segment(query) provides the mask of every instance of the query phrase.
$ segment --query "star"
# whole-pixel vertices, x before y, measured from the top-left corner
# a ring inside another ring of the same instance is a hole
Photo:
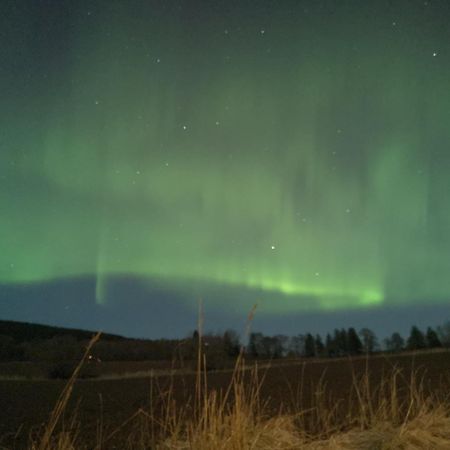
[[[273,245],[271,245],[271,249],[274,250],[275,250],[276,247]]]
[[[433,52],[432,56],[433,54],[433,57],[435,57],[437,56],[437,52]]]

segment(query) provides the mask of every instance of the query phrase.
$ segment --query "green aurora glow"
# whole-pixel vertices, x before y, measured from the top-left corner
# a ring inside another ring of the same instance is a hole
[[[45,24],[35,20],[37,8],[11,12],[5,33],[15,49],[2,48],[1,56],[11,70],[1,72],[3,137],[0,143],[0,237],[0,283],[26,283],[89,274],[97,275],[97,302],[108,303],[108,279],[117,274],[163,279],[178,285],[207,282],[273,292],[272,311],[303,310],[303,297],[313,297],[317,309],[357,308],[417,301],[448,301],[450,290],[450,125],[450,36],[446,3],[399,2],[318,2],[305,11],[304,2],[260,2],[191,8],[187,2],[140,2],[108,2],[104,9],[101,2],[56,8]],[[12,25],[20,19],[22,34]]]

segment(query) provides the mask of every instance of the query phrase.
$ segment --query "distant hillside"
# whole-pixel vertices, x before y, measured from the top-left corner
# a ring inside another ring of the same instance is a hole
[[[0,320],[0,362],[13,361],[28,361],[52,363],[64,361],[79,361],[85,351],[86,341],[90,340],[96,332],[92,331],[21,322]],[[182,355],[185,359],[192,359],[192,339],[188,339],[182,346],[182,341],[163,339],[155,340],[128,338],[119,335],[109,334],[102,334],[101,339],[92,350],[91,355],[101,361],[114,361],[173,360],[175,353],[179,359]]]
[[[56,336],[71,336],[78,340],[88,340],[96,333],[93,331],[66,328],[32,323],[0,320],[0,336],[7,336],[13,339],[17,343],[27,342],[48,339],[50,339]],[[117,341],[127,339],[121,336],[110,334],[102,334],[102,340]]]

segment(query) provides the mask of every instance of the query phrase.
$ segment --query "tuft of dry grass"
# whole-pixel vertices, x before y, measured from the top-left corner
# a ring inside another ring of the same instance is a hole
[[[388,422],[381,422],[372,428],[364,430],[352,430],[345,433],[341,433],[331,436],[328,440],[311,442],[297,448],[312,450],[420,450],[428,449],[431,450],[446,450],[450,449],[450,419],[447,412],[439,408],[430,412],[421,414],[412,420],[399,427],[394,426]]]

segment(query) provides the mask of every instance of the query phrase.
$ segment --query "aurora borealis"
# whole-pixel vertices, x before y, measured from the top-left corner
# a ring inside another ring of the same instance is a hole
[[[108,309],[117,276],[136,278],[151,290],[155,281],[186,298],[186,305],[202,296],[214,309],[214,289],[233,289],[229,303],[240,312],[240,289],[256,303],[263,298],[263,312],[278,314],[432,304],[447,305],[450,299],[450,3],[446,1],[187,1],[6,1],[0,24],[3,45],[0,51],[1,127],[0,150],[0,284],[6,286],[36,284],[87,276],[94,277],[96,303]]]

